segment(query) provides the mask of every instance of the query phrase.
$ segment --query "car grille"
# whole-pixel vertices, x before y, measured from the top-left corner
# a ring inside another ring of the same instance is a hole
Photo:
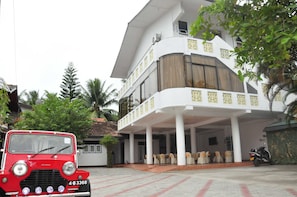
[[[57,191],[59,186],[63,185],[65,188],[67,184],[67,180],[63,178],[58,170],[34,170],[36,171],[32,171],[30,175],[27,178],[20,182],[21,188],[28,187],[29,187],[31,191],[34,191],[36,187],[41,187],[42,189],[42,191],[46,191],[46,189],[48,186],[52,186],[55,192],[56,191]]]

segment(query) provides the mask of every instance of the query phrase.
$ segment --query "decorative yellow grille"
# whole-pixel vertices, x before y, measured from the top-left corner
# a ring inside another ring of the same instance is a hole
[[[237,101],[238,105],[246,105],[246,102],[245,95],[242,95],[238,94],[237,97]]]
[[[153,61],[154,56],[153,52],[153,48],[152,51],[151,49],[149,53],[150,61]]]
[[[148,65],[148,59],[147,55],[144,59],[144,67],[146,68]]]
[[[202,102],[202,94],[200,90],[193,90],[191,91],[192,97],[192,101],[197,102]]]
[[[232,94],[228,93],[223,93],[223,103],[226,104],[232,104]]]
[[[207,52],[212,53],[213,51],[213,44],[208,42],[206,42],[202,45],[204,46],[204,51]]]
[[[230,55],[229,50],[225,49],[220,48],[222,49],[220,49],[221,56],[222,58],[229,59],[230,57]]]
[[[148,112],[148,102],[145,102],[145,112]]]
[[[154,100],[153,96],[150,100],[150,105],[151,109],[154,109]]]
[[[250,96],[251,105],[254,106],[258,106],[259,105],[258,101],[258,97],[256,96]]]
[[[189,39],[188,40],[188,49],[197,50],[198,50],[197,40]]]
[[[211,103],[218,103],[218,101],[217,92],[208,92],[208,102]]]

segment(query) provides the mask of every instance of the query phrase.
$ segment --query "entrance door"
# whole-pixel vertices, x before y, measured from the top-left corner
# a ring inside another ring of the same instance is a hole
[[[140,163],[144,163],[144,157],[146,153],[146,151],[145,142],[138,142],[138,154],[139,152],[138,156],[138,160]]]

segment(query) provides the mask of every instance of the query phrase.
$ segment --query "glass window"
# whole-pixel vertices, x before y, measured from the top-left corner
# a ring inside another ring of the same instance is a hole
[[[148,84],[149,82],[149,91],[148,95],[149,97],[151,96],[158,91],[158,80],[157,73],[157,69],[156,69],[150,74]]]
[[[188,33],[188,29],[187,22],[183,21],[178,21],[179,33],[182,34],[187,35]]]
[[[222,90],[228,91],[232,91],[232,87],[231,80],[229,72],[231,72],[227,69],[223,68],[218,68],[218,75],[219,89]]]
[[[40,134],[12,134],[9,140],[9,145],[8,150],[10,153],[23,154],[57,154],[71,154],[73,151],[73,142],[71,137],[65,136],[56,135],[42,134],[38,133]]]
[[[206,86],[204,87],[211,89],[218,89],[217,80],[217,78],[216,67],[210,66],[206,66],[204,67],[205,71],[205,78]]]
[[[95,148],[94,145],[91,145],[90,148],[90,152],[95,152]]]
[[[101,145],[97,145],[96,149],[97,147],[96,151],[98,152],[101,152]]]
[[[200,88],[205,88],[206,83],[205,82],[204,71],[204,67],[200,65],[193,65],[192,69],[193,71],[193,87]]]

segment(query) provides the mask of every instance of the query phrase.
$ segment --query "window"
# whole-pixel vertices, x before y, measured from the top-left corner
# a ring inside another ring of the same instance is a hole
[[[150,97],[155,93],[158,91],[158,84],[157,73],[157,69],[154,69],[146,79],[142,82],[140,86],[141,98],[141,103]]]
[[[218,145],[218,142],[216,137],[211,137],[207,140],[209,140],[209,145]]]
[[[187,22],[183,21],[178,21],[179,33],[184,35],[188,35],[188,31]]]
[[[166,55],[160,58],[160,86],[161,90],[169,88],[184,87],[185,87],[185,80],[184,61],[183,54],[172,54],[170,55]]]
[[[83,150],[84,153],[101,153],[102,151],[102,145],[93,144],[91,145],[86,145]]]

